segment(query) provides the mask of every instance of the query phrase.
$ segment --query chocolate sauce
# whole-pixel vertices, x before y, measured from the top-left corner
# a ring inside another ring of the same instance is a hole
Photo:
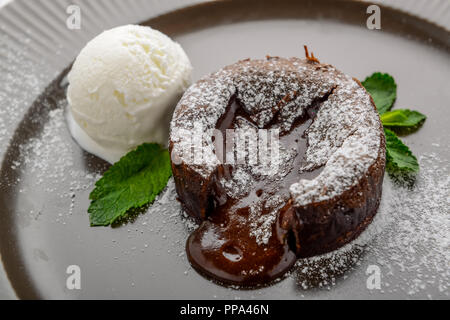
[[[282,163],[282,169],[287,170],[281,179],[270,178],[265,176],[257,177],[253,180],[249,193],[242,197],[232,198],[228,196],[218,182],[219,179],[229,179],[234,168],[224,163],[217,173],[212,209],[196,231],[191,234],[187,241],[186,248],[189,260],[195,269],[219,282],[244,286],[251,286],[267,283],[280,277],[288,271],[296,261],[295,242],[291,241],[292,236],[286,228],[282,228],[279,214],[281,210],[288,210],[290,197],[289,190],[290,185],[302,179],[312,179],[318,175],[322,168],[318,168],[310,171],[300,171],[307,147],[305,131],[311,124],[319,106],[318,103],[315,112],[305,112],[304,116],[296,120],[291,130],[280,134],[280,146],[287,149],[296,148],[295,155],[286,163]],[[225,138],[227,129],[235,128],[236,118],[241,117],[252,124],[251,118],[237,99],[233,97],[230,101],[226,113],[218,122],[216,128]],[[256,216],[258,221],[266,219],[270,224],[264,235],[264,241],[258,241],[253,228]],[[216,154],[221,160],[224,148],[220,141],[215,140]],[[273,199],[282,199],[283,206],[273,204]],[[269,124],[276,126],[276,121]]]

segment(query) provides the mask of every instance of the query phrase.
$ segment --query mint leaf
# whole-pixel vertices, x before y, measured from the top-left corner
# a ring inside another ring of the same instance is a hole
[[[386,127],[398,130],[415,128],[427,118],[419,112],[406,109],[402,109],[390,111],[396,99],[396,92],[397,86],[392,76],[385,73],[376,72],[364,80],[362,84],[372,97],[379,113],[383,124],[386,138],[386,170],[391,173],[410,172],[416,172],[420,169],[416,158],[405,144],[399,139],[395,133]]]
[[[107,226],[126,216],[128,210],[134,208],[138,208],[153,201],[158,194],[164,189],[172,173],[171,168],[169,152],[157,144],[144,143],[123,157],[105,172],[104,176],[96,182],[95,189],[90,193],[91,204],[88,210],[90,217],[91,226]]]
[[[382,114],[390,110],[395,102],[397,94],[396,94],[397,86],[392,76],[388,74],[383,74],[379,72],[376,72],[362,82],[362,84],[370,94],[372,97],[379,113]]]
[[[397,109],[399,110],[389,111],[381,115],[381,120],[384,126],[393,127],[415,127],[419,124],[426,119],[426,116],[417,111],[413,111],[406,109]]]
[[[404,171],[419,172],[419,165],[416,158],[405,144],[399,139],[395,133],[385,128],[386,146],[386,169],[391,173],[400,171]]]

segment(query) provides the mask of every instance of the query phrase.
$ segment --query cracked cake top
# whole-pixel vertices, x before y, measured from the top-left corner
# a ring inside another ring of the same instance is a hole
[[[267,129],[278,129],[281,136],[293,129],[295,121],[311,111],[313,122],[305,131],[306,149],[298,171],[305,172],[323,167],[321,173],[313,179],[301,179],[289,185],[290,195],[296,206],[303,206],[335,197],[356,184],[378,157],[382,135],[381,123],[374,104],[370,96],[358,81],[344,74],[331,65],[308,59],[268,57],[261,60],[244,60],[224,68],[203,78],[189,88],[176,107],[171,125],[171,142],[175,151],[179,151],[180,160],[203,177],[210,177],[221,163],[215,153],[212,138],[218,122],[226,112],[232,99],[237,99],[248,116],[243,122],[242,128]],[[254,179],[250,173],[257,167],[249,168],[250,164],[241,164],[229,179],[222,181],[222,185],[228,190],[231,195],[254,185]],[[193,139],[201,139],[203,156],[201,163],[194,161],[194,155],[181,150],[190,150],[194,141],[186,138],[186,132],[193,132],[199,128],[203,134],[192,135]],[[289,150],[280,150],[280,170],[272,174],[274,179],[283,179],[282,169],[289,154]],[[316,109],[318,103],[321,107]]]

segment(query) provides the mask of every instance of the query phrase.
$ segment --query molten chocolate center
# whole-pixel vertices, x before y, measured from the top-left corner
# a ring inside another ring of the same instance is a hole
[[[211,210],[198,229],[188,237],[186,248],[190,262],[198,271],[220,282],[248,286],[266,283],[278,278],[288,271],[296,261],[295,242],[291,233],[280,225],[280,212],[290,198],[289,187],[301,179],[312,179],[318,175],[323,168],[317,168],[310,171],[300,171],[307,147],[305,131],[311,124],[321,104],[317,103],[310,106],[303,116],[296,120],[290,131],[280,133],[279,140],[279,147],[286,150],[293,150],[293,155],[280,165],[280,170],[285,170],[282,180],[262,175],[258,177],[253,176],[249,190],[244,196],[230,197],[218,181],[223,181],[231,178],[231,174],[236,168],[231,165],[223,164],[217,172],[215,191],[211,201]],[[245,119],[248,123],[252,123],[251,116],[234,96],[229,102],[226,113],[218,122],[216,127],[225,137],[227,129],[236,129],[237,118]],[[256,223],[267,223],[266,234],[262,235],[263,241],[259,240],[254,228]],[[215,151],[218,158],[222,159],[225,147],[216,145]],[[265,129],[275,128],[279,121],[276,115]],[[284,205],[274,205],[274,199],[280,199]],[[250,175],[251,166],[243,166],[244,170]]]

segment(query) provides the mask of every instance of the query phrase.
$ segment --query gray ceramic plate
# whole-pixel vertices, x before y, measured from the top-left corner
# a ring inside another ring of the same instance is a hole
[[[166,13],[144,23],[173,36],[186,50],[195,69],[194,79],[228,64],[247,57],[258,58],[266,55],[303,56],[302,44],[307,44],[317,57],[360,79],[376,71],[390,72],[398,83],[397,107],[416,109],[429,116],[423,128],[403,139],[421,160],[421,172],[410,189],[394,186],[386,179],[382,207],[371,228],[353,245],[320,259],[302,261],[286,278],[268,287],[245,291],[220,286],[201,277],[190,267],[183,250],[192,225],[181,213],[172,184],[146,213],[118,228],[90,228],[87,214],[88,196],[96,179],[108,167],[104,162],[82,151],[71,139],[64,122],[64,72],[85,42],[103,29],[129,22],[138,22],[167,11],[162,5],[154,6],[145,1],[74,1],[81,7],[82,21],[81,30],[67,30],[65,24],[68,1],[17,1],[0,12],[0,140],[1,144],[0,199],[0,251],[8,279],[19,298],[250,298],[291,299],[314,298],[449,298],[449,196],[448,161],[450,153],[448,141],[450,114],[448,103],[450,99],[450,33],[436,25],[393,9],[382,7],[382,30],[366,29],[366,4],[350,1],[223,1],[200,4]],[[69,290],[66,285],[67,267],[78,265],[81,271],[81,290]],[[381,279],[379,288],[369,285],[378,269]],[[432,10],[450,10],[447,3]],[[182,7],[184,3],[175,3],[170,8]],[[43,89],[51,80],[55,81],[47,89]]]

